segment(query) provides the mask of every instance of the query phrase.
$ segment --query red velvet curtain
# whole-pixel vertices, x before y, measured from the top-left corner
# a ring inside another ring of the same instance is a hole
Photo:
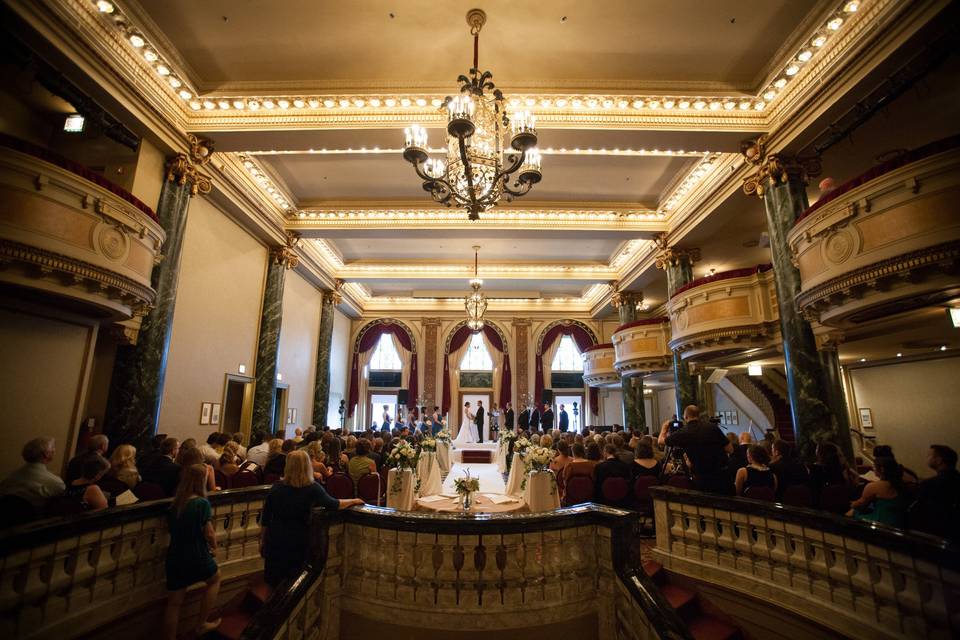
[[[509,354],[498,332],[490,326],[485,324],[483,328],[484,334],[494,347],[504,354],[503,370],[501,374],[501,389],[498,403],[502,408],[510,399],[510,390],[512,382],[512,377],[509,359]],[[441,408],[442,414],[448,414],[451,402],[451,395],[449,372],[449,353],[457,350],[470,339],[473,333],[465,324],[453,334],[449,349],[444,356],[443,387]]]
[[[357,350],[353,352],[350,390],[348,406],[348,417],[353,417],[355,407],[359,401],[359,363],[359,355],[373,348],[384,334],[392,334],[403,348],[411,351],[411,368],[409,380],[409,394],[410,402],[415,403],[418,395],[418,380],[417,355],[409,334],[402,325],[392,323],[381,323],[367,330],[361,338]]]
[[[552,344],[554,340],[559,339],[564,335],[571,336],[581,353],[596,343],[591,335],[580,326],[573,324],[569,326],[557,325],[547,331],[541,343],[541,352],[536,356],[535,390],[534,401],[538,404],[545,386],[543,371],[542,349]],[[599,396],[597,387],[590,387],[589,392],[589,400],[591,407],[591,413],[595,416],[599,415]]]

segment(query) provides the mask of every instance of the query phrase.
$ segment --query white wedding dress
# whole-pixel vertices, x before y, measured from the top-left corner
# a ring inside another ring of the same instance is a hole
[[[479,439],[476,430],[476,426],[473,421],[475,419],[475,415],[466,410],[465,411],[458,434],[453,441],[454,446],[478,442]]]

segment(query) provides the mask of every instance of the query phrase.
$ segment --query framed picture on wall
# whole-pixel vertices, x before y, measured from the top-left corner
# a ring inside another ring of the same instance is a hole
[[[730,413],[732,413],[732,424],[737,425],[739,425],[739,416],[738,411],[734,410]]]
[[[872,412],[870,408],[859,408],[859,412],[861,427],[865,429],[873,429]]]
[[[298,409],[293,407],[292,412],[292,424],[296,424],[298,417]]]
[[[212,425],[220,425],[220,420],[222,407],[222,403],[214,403],[211,410],[210,423]]]
[[[720,420],[720,425],[725,426],[727,423],[726,412],[722,411],[717,413]]]
[[[291,424],[292,422],[292,409],[288,408],[286,411],[286,420],[285,424]]]
[[[211,419],[212,407],[212,403],[204,402],[201,406],[200,425],[206,425],[210,424]]]

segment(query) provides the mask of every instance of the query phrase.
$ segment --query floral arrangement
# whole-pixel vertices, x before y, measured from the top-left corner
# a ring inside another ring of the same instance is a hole
[[[525,490],[527,480],[531,473],[548,472],[551,478],[551,496],[557,489],[556,478],[554,474],[550,471],[549,466],[555,454],[553,450],[549,448],[537,446],[533,446],[528,448],[524,456],[525,468],[525,473],[521,485],[521,490]]]
[[[437,439],[428,436],[423,438],[420,442],[420,447],[422,452],[435,452],[437,447]]]
[[[451,434],[445,427],[434,436],[434,437],[437,442],[442,442],[447,443],[451,442]]]
[[[513,441],[517,440],[518,436],[515,431],[511,430],[500,431],[500,441],[504,444],[508,444]]]
[[[415,470],[418,460],[419,455],[412,445],[408,442],[404,440],[399,440],[394,446],[388,455],[384,464],[388,467],[395,468],[399,471],[406,469]],[[397,473],[390,488],[391,494],[398,494],[402,489],[402,473]]]
[[[525,437],[518,437],[514,442],[514,453],[518,453],[524,456],[528,448],[533,446],[532,442]]]
[[[454,481],[454,486],[456,493],[462,497],[462,496],[479,491],[479,479],[470,475],[468,470],[466,470],[464,478],[459,478]]]

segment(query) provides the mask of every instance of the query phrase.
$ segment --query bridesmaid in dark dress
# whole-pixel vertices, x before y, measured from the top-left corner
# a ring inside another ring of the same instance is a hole
[[[221,575],[213,555],[216,549],[216,536],[211,522],[212,508],[206,497],[207,467],[203,464],[192,464],[182,469],[175,497],[167,518],[170,537],[166,560],[166,576],[169,595],[164,616],[164,637],[170,640],[176,640],[181,607],[188,587],[199,582],[206,582],[200,610],[200,624],[195,632],[198,637],[217,628],[221,621],[219,617],[211,622],[207,619],[219,592]]]
[[[309,536],[310,514],[314,507],[322,507],[329,510],[341,509],[364,504],[360,499],[339,500],[332,497],[314,479],[313,469],[307,452],[302,449],[287,454],[283,479],[272,487],[265,501],[261,521],[260,551],[265,560],[264,571],[265,582],[275,588],[282,582],[299,574],[309,558]]]

